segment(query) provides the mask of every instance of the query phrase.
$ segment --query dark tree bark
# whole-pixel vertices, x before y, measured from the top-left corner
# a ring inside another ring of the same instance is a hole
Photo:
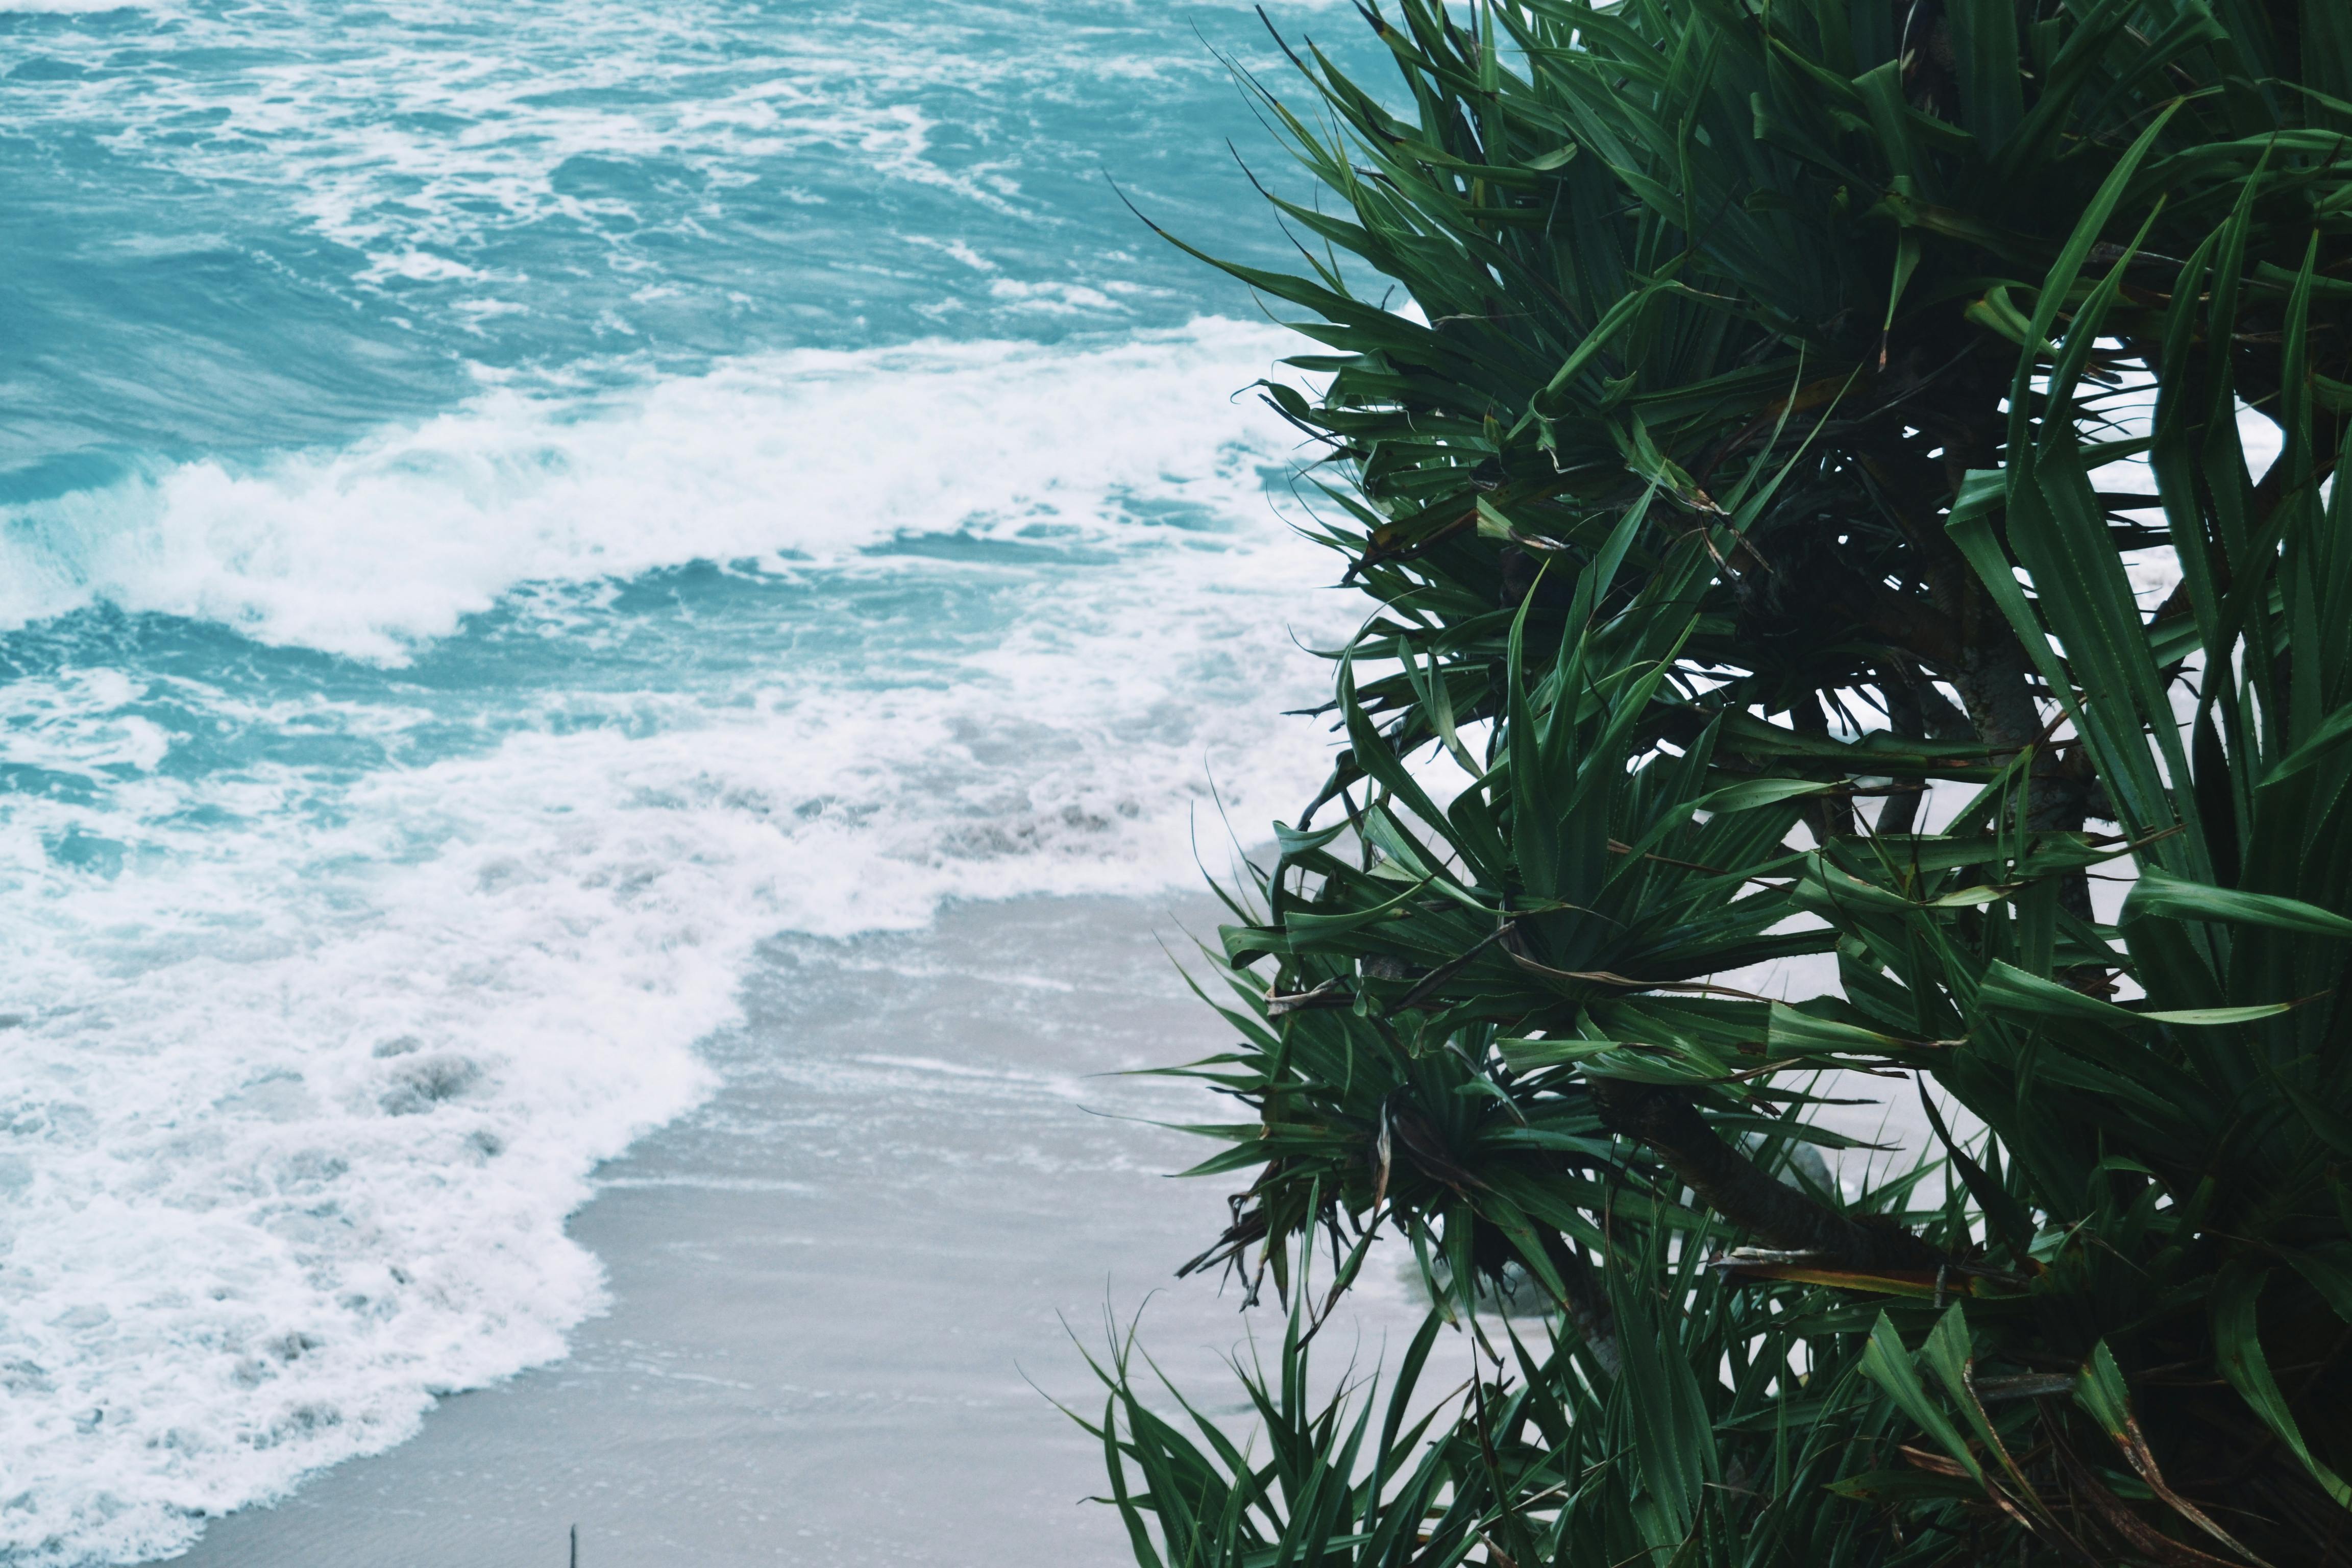
[[[1912,1234],[1895,1227],[1869,1226],[1830,1208],[1772,1176],[1731,1147],[1711,1128],[1685,1094],[1664,1088],[1611,1079],[1593,1079],[1592,1096],[1606,1126],[1649,1147],[1709,1208],[1779,1249],[1816,1254],[1827,1264],[1861,1272],[1933,1272],[1954,1260]]]

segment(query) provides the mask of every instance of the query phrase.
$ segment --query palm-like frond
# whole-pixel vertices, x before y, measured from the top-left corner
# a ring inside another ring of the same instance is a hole
[[[1334,205],[1276,203],[1318,246],[1297,276],[1227,268],[1297,313],[1319,397],[1268,383],[1268,397],[1331,452],[1329,542],[1379,610],[1338,661],[1339,765],[1222,935],[1241,1046],[1192,1070],[1252,1109],[1202,1171],[1257,1170],[1212,1259],[1255,1260],[1292,1294],[1291,1248],[1326,1232],[1354,1271],[1383,1229],[1409,1240],[1452,1311],[1476,1311],[1475,1279],[1520,1268],[1559,1306],[1560,1345],[1476,1386],[1454,1435],[1374,1471],[1434,1479],[1401,1506],[1465,1525],[1433,1562],[2002,1562],[2017,1551],[2143,1563],[2352,1562],[2352,503],[2332,481],[2352,434],[2352,23],[2320,0],[1517,0],[1455,11],[1402,0],[1366,13],[1403,84],[1387,100],[1298,45],[1311,110],[1249,84]],[[1986,1129],[1964,1146],[1937,1122],[1948,1193],[1916,1213],[1921,1169],[1850,1194],[1802,1179],[1794,1151],[1844,1142],[1809,1117],[1822,1068],[1923,1077]],[[1802,953],[1834,955],[1836,989],[1793,1004],[1726,993],[1711,976]],[[1199,1561],[1370,1562],[1368,1524],[1283,1559],[1288,1491],[1269,1525]],[[1326,1426],[1315,1449],[1344,1490],[1367,1460]],[[1131,1410],[1122,1463],[1178,1463]],[[2169,597],[2141,604],[2132,563],[2177,565]],[[1365,269],[1404,289],[1410,313],[1360,297]],[[2092,879],[2128,881],[2118,918]]]

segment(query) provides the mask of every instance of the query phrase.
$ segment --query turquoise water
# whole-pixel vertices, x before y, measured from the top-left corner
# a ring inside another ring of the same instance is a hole
[[[1245,7],[950,3],[72,4],[0,8],[0,184],[11,221],[0,289],[0,1563],[67,1565],[141,1560],[185,1543],[208,1515],[281,1494],[316,1467],[400,1442],[435,1397],[551,1358],[602,1297],[598,1266],[562,1232],[593,1166],[709,1091],[696,1041],[728,1024],[763,938],[922,926],[946,899],[1151,889],[1191,878],[1196,824],[1270,816],[1312,782],[1318,737],[1266,721],[1320,681],[1299,648],[1345,611],[1307,591],[1329,573],[1285,527],[1290,442],[1243,388],[1287,346],[1246,295],[1152,239],[1108,182],[1171,227],[1263,262],[1281,245],[1223,143],[1271,155],[1211,45],[1262,66],[1273,52]],[[1293,5],[1277,16],[1354,47],[1349,14]]]

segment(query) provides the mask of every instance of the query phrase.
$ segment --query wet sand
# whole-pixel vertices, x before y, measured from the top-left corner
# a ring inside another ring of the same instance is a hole
[[[1208,900],[1029,900],[955,907],[922,933],[772,942],[744,990],[745,1022],[704,1043],[723,1085],[709,1102],[608,1165],[571,1229],[607,1267],[612,1309],[575,1331],[572,1356],[497,1387],[447,1397],[407,1445],[315,1477],[282,1503],[215,1521],[181,1568],[562,1568],[576,1523],[582,1568],[672,1568],[676,1565],[1116,1564],[1130,1559],[1115,1513],[1080,1500],[1102,1489],[1101,1448],[1048,1403],[1046,1393],[1099,1413],[1100,1396],[1072,1339],[1100,1350],[1107,1308],[1121,1321],[1145,1307],[1143,1342],[1188,1394],[1213,1413],[1240,1415],[1238,1390],[1219,1359],[1281,1329],[1270,1309],[1242,1315],[1215,1281],[1171,1276],[1222,1226],[1226,1182],[1168,1180],[1212,1145],[1134,1120],[1211,1121],[1226,1114],[1202,1092],[1165,1080],[1096,1076],[1198,1058],[1226,1045],[1224,1026],[1184,990],[1162,946],[1187,951],[1182,926],[1207,936],[1219,912]],[[1419,1314],[1399,1279],[1402,1252],[1373,1268],[1323,1341],[1327,1372],[1402,1345]],[[1830,1111],[1832,1124],[1917,1147],[1918,1116],[1908,1083],[1848,1082],[1883,1103]]]
[[[705,1043],[724,1084],[708,1103],[607,1166],[572,1230],[609,1269],[612,1310],[576,1331],[571,1357],[497,1387],[446,1398],[407,1445],[315,1477],[282,1503],[215,1521],[183,1568],[561,1568],[576,1522],[582,1566],[1114,1563],[1129,1558],[1116,1514],[1079,1500],[1102,1489],[1101,1449],[1027,1383],[1101,1409],[1072,1336],[1099,1350],[1107,1305],[1123,1320],[1146,1303],[1144,1342],[1193,1397],[1230,1412],[1239,1394],[1218,1356],[1281,1327],[1269,1310],[1242,1315],[1212,1280],[1171,1278],[1222,1226],[1223,1183],[1167,1180],[1211,1145],[1119,1117],[1220,1120],[1205,1095],[1164,1081],[1089,1076],[1191,1058],[1223,1046],[1223,1026],[1185,992],[1156,939],[1213,930],[1214,905],[1085,899],[962,905],[921,934],[772,943],[744,994],[746,1022]],[[1357,1344],[1369,1361],[1415,1318],[1391,1269],[1374,1281],[1354,1325],[1326,1330],[1334,1364]]]

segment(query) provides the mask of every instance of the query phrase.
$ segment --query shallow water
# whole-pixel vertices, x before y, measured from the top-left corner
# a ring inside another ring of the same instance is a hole
[[[1105,178],[1172,227],[1263,262],[1280,241],[1222,143],[1273,157],[1209,45],[1271,56],[1244,6],[530,0],[515,5],[41,1],[0,7],[0,181],[15,217],[0,283],[0,1563],[60,1568],[152,1557],[333,1462],[405,1440],[436,1397],[553,1361],[608,1295],[596,1255],[563,1231],[597,1167],[721,1083],[770,941],[923,929],[945,900],[1140,892],[1192,880],[1193,843],[1284,812],[1312,784],[1324,740],[1276,713],[1319,690],[1311,642],[1348,616],[1316,552],[1287,531],[1289,437],[1243,389],[1291,345],[1241,291],[1150,238]],[[1345,12],[1276,9],[1350,47]]]

